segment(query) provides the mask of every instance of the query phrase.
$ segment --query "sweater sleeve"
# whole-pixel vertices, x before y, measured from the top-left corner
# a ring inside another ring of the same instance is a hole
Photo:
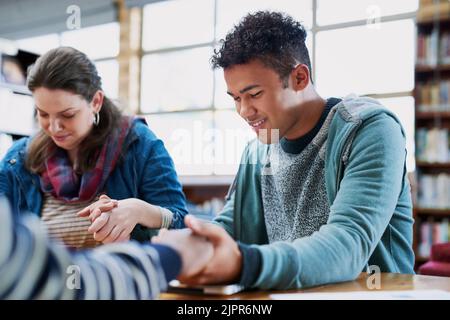
[[[239,249],[241,252],[243,259],[243,267],[241,273],[241,277],[238,283],[247,288],[252,287],[256,281],[261,268],[261,255],[259,251],[258,251],[256,247],[244,244],[245,243],[238,242]]]
[[[290,242],[278,242],[257,247],[262,256],[262,268],[254,287],[265,289],[272,288],[281,289],[305,287],[355,279],[363,269],[386,229],[393,214],[401,191],[405,159],[405,140],[399,124],[391,117],[384,114],[366,121],[359,129],[352,144],[349,159],[335,199],[331,206],[328,222],[312,235]]]
[[[224,207],[218,215],[214,218],[213,223],[214,223],[221,226],[222,228],[226,230],[228,234],[232,237],[234,237],[234,203],[235,193],[236,192],[232,191],[229,197],[227,197]]]

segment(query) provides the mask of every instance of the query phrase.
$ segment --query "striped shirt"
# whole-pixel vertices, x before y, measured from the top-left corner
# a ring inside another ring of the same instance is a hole
[[[104,245],[97,248],[88,250],[70,251],[59,243],[50,241],[40,220],[34,215],[13,215],[5,198],[0,198],[0,300],[7,299],[149,299],[156,298],[161,291],[167,289],[167,282],[175,278],[181,268],[181,259],[177,252],[171,248],[163,245],[141,244],[134,242],[119,243]]]
[[[43,205],[41,213],[41,218],[45,225],[49,236],[54,239],[57,239],[63,242],[67,247],[75,249],[96,247],[101,244],[94,239],[93,234],[87,231],[91,223],[88,217],[79,217],[75,214],[82,209],[89,205],[89,203],[67,203],[57,199],[49,193],[44,193]]]

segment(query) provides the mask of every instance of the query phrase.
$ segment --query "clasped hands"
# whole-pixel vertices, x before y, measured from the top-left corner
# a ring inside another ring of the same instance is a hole
[[[92,233],[95,240],[105,244],[115,242],[130,240],[130,235],[135,226],[139,223],[139,210],[137,210],[139,199],[134,199],[114,200],[105,195],[101,195],[98,201],[95,202],[77,213],[77,216],[82,217],[88,217],[92,225],[88,228],[88,232]]]
[[[237,244],[221,227],[207,222],[201,221],[188,214],[185,218],[186,229],[173,230],[161,229],[158,235],[152,238],[152,242],[170,246],[180,254],[182,261],[182,269],[178,277],[180,281],[191,285],[220,284],[235,282],[239,279],[242,267],[242,257]],[[140,223],[152,228],[158,228],[161,224],[161,218],[159,212],[155,207],[139,199],[114,200],[103,194],[99,200],[76,214],[81,217],[89,217],[92,224],[87,231],[93,233],[95,240],[105,243],[120,241],[126,241],[130,239],[130,235],[136,224]]]

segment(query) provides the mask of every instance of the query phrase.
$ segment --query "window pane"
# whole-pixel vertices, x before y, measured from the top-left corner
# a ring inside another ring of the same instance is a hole
[[[61,36],[61,42],[63,46],[71,46],[83,52],[89,56],[89,58],[94,59],[113,57],[117,56],[119,52],[119,42],[120,37],[119,30],[119,23],[110,23],[107,24],[84,28],[77,30],[64,32]]]
[[[141,102],[141,112],[166,111],[211,107],[213,91],[213,73],[209,61],[212,51],[211,47],[202,47],[204,48],[191,49],[168,53],[152,54],[144,56],[142,61]]]
[[[23,135],[29,135],[33,134],[36,128],[35,117],[34,115],[35,111],[33,98],[31,96],[13,93],[7,89],[0,88],[0,132]]]
[[[332,24],[358,20],[365,20],[369,23],[376,22],[379,17],[415,11],[418,9],[418,0],[402,0],[398,1],[386,0],[318,0],[317,9],[317,20],[319,25]]]
[[[222,39],[231,28],[241,20],[247,13],[262,10],[266,10],[283,11],[304,24],[305,28],[310,29],[312,24],[312,2],[309,0],[302,1],[284,0],[218,0],[218,13],[217,32],[216,39]]]
[[[7,134],[0,133],[0,159],[1,161],[6,154],[13,143],[12,136],[11,136]]]
[[[215,134],[215,150],[214,154],[215,158],[214,173],[217,174],[236,175],[242,154],[247,143],[256,137],[255,133],[239,115],[236,111],[223,110],[223,111],[215,111],[215,123],[216,127]]]
[[[215,98],[214,105],[215,103],[215,108],[220,109],[234,109],[235,107],[235,103],[233,99],[225,92],[227,92],[227,88],[222,69],[217,69],[214,73],[216,84],[215,89]]]
[[[213,173],[214,162],[213,157],[213,152],[214,144],[212,132],[212,112],[194,112],[190,113],[179,113],[155,115],[150,115],[146,116],[147,121],[149,126],[152,130],[164,143],[175,164],[176,170],[179,175],[208,175]]]
[[[16,44],[18,47],[20,49],[41,55],[51,49],[59,46],[59,38],[57,34],[50,34],[46,35],[37,37],[27,38],[21,39],[16,41]]]
[[[118,62],[115,60],[109,60],[105,61],[96,62],[96,66],[99,74],[102,79],[102,86],[105,93],[107,97],[112,98],[118,98],[118,91],[119,71]]]
[[[396,114],[400,121],[405,131],[406,136],[407,154],[407,168],[410,172],[415,170],[415,142],[414,138],[415,134],[415,126],[414,103],[414,97],[401,97],[399,98],[392,98],[378,99],[378,101],[389,109]]]
[[[214,1],[208,0],[179,0],[175,1],[167,1],[159,2],[145,6],[143,16],[143,49],[148,50],[202,43],[213,41],[214,33]]]
[[[414,51],[415,28],[412,20],[403,20],[401,21],[382,23],[378,29],[362,26],[321,32],[317,33],[316,62],[317,88],[322,95],[329,96],[344,96],[351,92],[361,94],[395,92],[412,90],[414,85]],[[401,51],[399,47],[401,38]]]

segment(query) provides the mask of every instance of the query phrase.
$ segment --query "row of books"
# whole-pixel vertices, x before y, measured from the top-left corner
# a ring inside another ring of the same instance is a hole
[[[416,158],[418,161],[434,163],[443,163],[450,162],[450,134],[449,129],[445,128],[417,128],[416,135]]]
[[[431,248],[433,244],[440,243],[445,243],[450,242],[450,225],[448,219],[444,219],[440,222],[436,222],[431,220],[420,223],[420,236],[418,248],[418,254],[423,257],[429,257],[431,252]]]
[[[433,67],[439,64],[450,64],[450,33],[446,32],[439,36],[436,29],[429,34],[419,34],[417,41],[417,59],[416,64],[423,66],[429,66]]]
[[[446,32],[448,33],[443,33],[440,39],[440,50],[439,48],[440,56],[440,60],[442,64],[450,64],[450,33]]]
[[[450,111],[450,80],[444,80],[446,81],[435,82],[421,83],[417,85],[416,89],[416,93],[418,110],[423,112],[430,111]]]
[[[425,174],[419,175],[418,182],[418,190],[417,205],[422,208],[439,209],[450,209],[450,174],[444,173],[440,173],[438,174]]]

